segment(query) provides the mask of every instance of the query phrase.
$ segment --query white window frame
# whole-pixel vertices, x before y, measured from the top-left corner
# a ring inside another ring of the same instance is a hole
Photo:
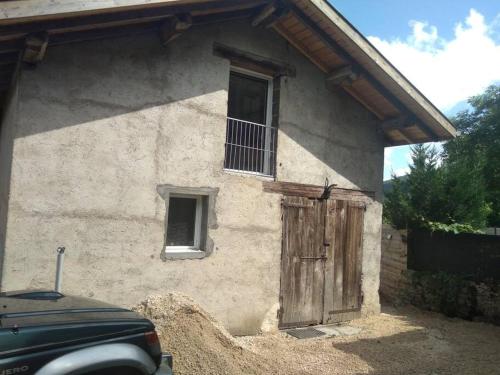
[[[268,84],[267,96],[266,111],[266,123],[262,125],[265,125],[267,127],[272,127],[272,116],[273,94],[273,77],[271,76],[260,73],[250,70],[238,67],[232,66],[231,65],[230,72],[234,72],[264,80],[266,80]],[[269,177],[274,177],[270,175],[271,167],[271,154],[270,152],[265,156],[264,165],[264,173],[255,172],[236,169],[232,169],[224,168],[225,171]],[[266,150],[270,150],[271,136],[270,129],[266,128],[265,143]]]
[[[204,251],[201,248],[201,232],[202,226],[203,204],[203,196],[199,195],[180,194],[174,193],[169,194],[169,200],[172,198],[179,198],[192,199],[196,200],[195,222],[194,233],[194,239],[193,246],[165,246],[165,253],[182,253],[191,251],[196,252]],[[168,227],[168,222],[167,223],[167,229]],[[170,200],[169,203],[170,206]]]

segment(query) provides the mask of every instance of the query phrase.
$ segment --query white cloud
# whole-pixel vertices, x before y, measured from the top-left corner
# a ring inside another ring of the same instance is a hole
[[[406,175],[410,173],[410,168],[408,167],[404,167],[402,168],[398,168],[392,171],[392,174],[396,176],[396,177],[400,177]]]
[[[378,37],[372,36],[368,38],[403,74],[437,106],[444,111],[458,103],[482,92],[489,84],[500,80],[500,43],[495,41],[495,35],[499,35],[500,29],[500,23],[497,17],[491,24],[487,24],[483,16],[472,8],[464,23],[460,22],[455,27],[453,40],[446,40],[439,36],[438,29],[426,22],[412,20],[409,24],[413,31],[406,39],[384,40]]]

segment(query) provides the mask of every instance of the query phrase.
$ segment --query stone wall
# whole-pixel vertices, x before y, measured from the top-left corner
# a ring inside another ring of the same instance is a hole
[[[384,223],[382,231],[380,289],[380,293],[386,300],[396,302],[401,296],[408,284],[406,275],[407,267],[407,236],[406,231],[397,230]]]
[[[458,317],[463,319],[488,322],[500,325],[500,282],[492,280],[478,281],[470,280],[463,276],[456,275],[445,273],[414,271],[408,271],[409,284],[402,295],[403,300],[421,308],[428,310],[440,312],[451,317]]]
[[[450,273],[434,271],[416,271],[408,269],[408,246],[407,231],[395,229],[384,223],[382,231],[380,289],[380,295],[388,302],[398,304],[411,304],[424,309],[443,313],[448,316],[500,324],[500,282],[489,279],[481,281],[473,280],[469,277]]]

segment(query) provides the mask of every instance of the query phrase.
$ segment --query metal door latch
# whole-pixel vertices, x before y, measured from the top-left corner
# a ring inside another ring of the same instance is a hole
[[[325,256],[322,256],[318,257],[300,257],[301,260],[325,260],[328,258]]]

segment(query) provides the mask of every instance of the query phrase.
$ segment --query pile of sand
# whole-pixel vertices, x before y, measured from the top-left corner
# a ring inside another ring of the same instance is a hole
[[[350,324],[364,329],[359,335],[324,339],[297,340],[281,332],[258,336],[233,338],[208,314],[187,297],[174,293],[159,297],[151,297],[134,309],[152,320],[156,325],[164,350],[174,353],[174,370],[176,375],[211,375],[220,374],[241,375],[267,375],[271,374],[304,375],[416,374],[497,374],[500,367],[500,328],[488,324],[467,322],[459,319],[450,319],[434,313],[423,312],[414,308],[395,309],[385,308],[386,313],[358,320]]]
[[[139,305],[132,309],[149,319],[155,324],[163,350],[171,352],[174,357],[174,370],[176,375],[207,374],[226,374],[230,375],[241,374],[278,374],[282,372],[275,362],[240,346],[232,336],[212,317],[190,298],[178,293],[170,293],[166,295],[149,297]]]

